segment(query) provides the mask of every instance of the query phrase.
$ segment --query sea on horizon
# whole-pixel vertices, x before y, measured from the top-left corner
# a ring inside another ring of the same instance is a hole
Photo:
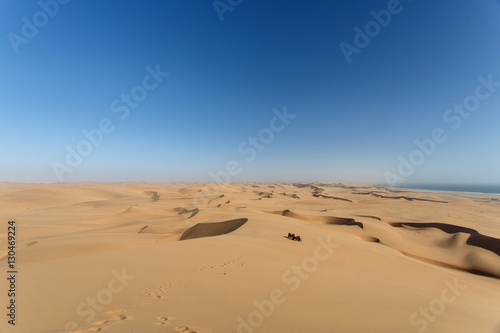
[[[491,194],[495,194],[500,195],[500,185],[498,184],[441,184],[407,184],[405,185],[394,186],[393,188],[402,189],[408,189],[429,190],[436,191],[459,192],[468,193]]]

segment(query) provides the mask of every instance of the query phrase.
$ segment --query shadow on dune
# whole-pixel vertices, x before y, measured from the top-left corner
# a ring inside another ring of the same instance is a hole
[[[198,214],[201,211],[197,208],[192,209],[188,209],[181,207],[176,207],[178,208],[174,208],[174,212],[175,210],[178,214],[179,215],[191,213],[191,215],[187,218],[191,218]]]
[[[274,193],[272,192],[261,192],[255,191],[253,192],[259,196],[259,199],[266,198],[272,198]]]
[[[380,191],[372,191],[370,192],[352,192],[352,194],[365,195],[370,195],[376,197],[388,199],[403,199],[409,201],[421,201],[428,202],[443,203],[447,203],[446,201],[442,201],[436,200],[417,198],[413,197],[401,196],[388,196],[375,193]]]
[[[383,220],[379,217],[371,215],[358,215],[356,216],[362,217],[374,219],[381,221]]]
[[[150,196],[151,202],[154,202],[159,200],[160,198],[160,196],[157,191],[144,191],[145,194],[149,196]]]
[[[416,228],[437,228],[449,234],[461,233],[465,233],[470,234],[469,238],[467,239],[466,244],[474,246],[479,247],[492,252],[499,256],[500,256],[500,239],[484,235],[473,229],[449,224],[441,223],[418,223],[400,222],[398,223],[388,223],[394,227],[399,227],[408,226]]]
[[[311,194],[315,197],[329,199],[339,200],[353,203],[352,202],[351,200],[339,197],[336,197],[328,195],[323,194],[324,190],[325,189],[315,186],[311,185],[310,188],[313,190]]]
[[[295,193],[287,193],[283,192],[285,193],[278,193],[281,195],[286,196],[291,198],[300,199],[300,197]]]
[[[222,222],[204,223],[199,223],[190,228],[185,231],[180,238],[180,240],[186,240],[198,238],[209,237],[227,234],[236,230],[248,221],[246,217]]]
[[[315,197],[321,197],[327,199],[331,199],[343,201],[350,202],[352,203],[352,201],[348,199],[326,195],[321,194],[317,193],[316,193],[311,194]]]
[[[357,238],[361,240],[366,242],[379,243],[381,242],[379,238],[371,236],[357,236]]]
[[[283,211],[273,212],[273,213],[282,215],[287,217],[294,218],[302,220],[313,223],[326,224],[338,225],[357,226],[363,229],[364,227],[362,222],[358,222],[351,218],[347,218],[331,216],[322,216],[299,214],[291,211],[287,209]]]

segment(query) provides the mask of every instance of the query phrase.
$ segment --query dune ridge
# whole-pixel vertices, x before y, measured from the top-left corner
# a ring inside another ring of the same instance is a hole
[[[390,223],[391,226],[396,227],[408,226],[416,228],[436,228],[450,234],[462,233],[466,233],[470,235],[467,239],[466,243],[470,245],[482,248],[492,252],[499,256],[500,256],[500,239],[484,235],[473,229],[456,225],[449,224],[443,223],[420,223],[400,222],[398,223]]]
[[[381,187],[332,183],[240,183],[230,184],[182,183],[129,183],[109,184],[88,182],[75,184],[22,184],[0,183],[0,220],[17,220],[19,230],[17,249],[23,283],[19,286],[23,311],[16,329],[20,332],[62,332],[69,321],[79,326],[72,332],[155,332],[194,331],[200,333],[237,332],[240,318],[246,321],[277,289],[283,293],[283,304],[275,304],[273,315],[265,316],[255,332],[393,332],[416,331],[408,319],[415,312],[440,299],[446,281],[457,281],[466,287],[435,321],[429,322],[426,332],[493,333],[500,304],[500,205],[489,195],[434,193],[405,190],[395,192]],[[89,299],[103,299],[107,289],[114,297],[89,321],[76,310]],[[123,269],[130,278],[125,285],[112,284],[112,293],[109,284]],[[0,267],[7,268],[7,249],[0,246]],[[303,242],[295,242],[285,237],[290,232],[301,235]],[[6,228],[0,229],[0,245],[6,241]],[[0,303],[6,304],[6,292],[1,292]],[[0,282],[0,290],[6,290],[6,279]],[[3,323],[0,331],[9,332]]]
[[[390,196],[378,194],[377,195],[376,191],[371,191],[369,192],[354,192],[354,194],[363,195],[369,195],[380,198],[387,199],[403,199],[409,201],[419,201],[430,202],[443,203],[447,203],[446,201],[434,200],[422,198],[403,196]]]
[[[197,238],[210,237],[227,234],[236,230],[246,223],[249,219],[243,218],[220,222],[204,223],[199,223],[183,232],[180,240],[196,239]]]

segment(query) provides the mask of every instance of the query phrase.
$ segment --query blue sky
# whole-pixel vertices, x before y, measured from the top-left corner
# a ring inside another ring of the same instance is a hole
[[[500,1],[493,1],[372,1],[222,1],[217,2],[196,0],[120,1],[45,0],[40,1],[0,1],[0,44],[0,181],[35,182],[80,181],[248,181],[329,181],[387,183],[390,179],[408,183],[500,183],[500,87],[479,88],[485,97],[455,129],[457,112],[444,119],[445,111],[475,95],[481,77],[500,83]],[[426,154],[414,142],[431,138],[433,130],[441,128],[446,138]],[[123,120],[115,107],[127,107],[120,97],[134,92],[140,100]],[[103,119],[109,119],[112,130],[97,136],[93,145],[82,132],[96,130]],[[269,123],[284,110],[295,117],[274,122],[282,130],[273,132]],[[370,38],[369,45],[357,48],[355,26]],[[145,90],[143,81],[150,71],[169,72],[156,81],[152,76],[145,80],[154,89]],[[376,22],[372,12],[390,14],[384,25]],[[346,58],[341,48],[342,42],[358,49]],[[80,156],[68,162],[69,150]],[[251,144],[249,137],[256,137],[259,149]]]

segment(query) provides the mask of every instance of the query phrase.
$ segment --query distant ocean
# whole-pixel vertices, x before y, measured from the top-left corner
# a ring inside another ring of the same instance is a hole
[[[500,185],[478,185],[456,184],[408,184],[404,185],[398,186],[392,188],[405,189],[432,190],[435,191],[446,191],[457,192],[472,193],[495,194],[500,195]]]

